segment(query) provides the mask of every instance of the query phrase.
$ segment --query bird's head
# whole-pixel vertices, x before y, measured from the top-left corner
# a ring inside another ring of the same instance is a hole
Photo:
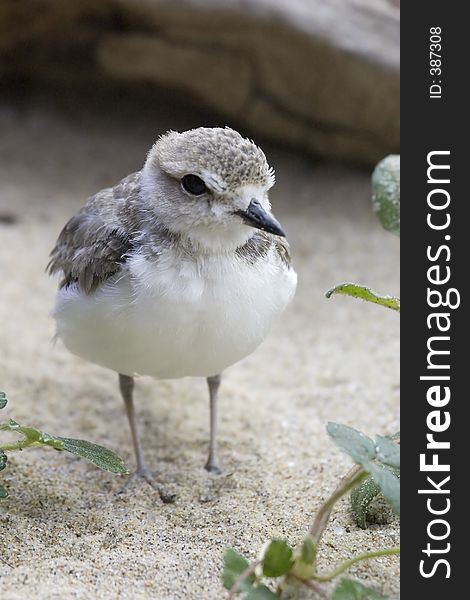
[[[271,213],[268,191],[274,185],[274,172],[269,166],[263,151],[251,141],[242,137],[239,133],[229,128],[198,128],[180,133],[171,131],[160,137],[149,152],[143,171],[143,187],[146,198],[159,219],[170,231],[189,238],[193,243],[209,249],[225,249],[234,248],[246,242],[253,234],[255,229],[261,229],[276,235],[284,236],[281,226]]]

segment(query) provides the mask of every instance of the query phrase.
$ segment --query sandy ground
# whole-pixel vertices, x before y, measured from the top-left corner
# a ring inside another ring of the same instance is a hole
[[[224,548],[233,547],[253,559],[269,537],[282,536],[295,543],[304,536],[316,508],[350,466],[349,459],[334,448],[324,430],[328,420],[349,424],[372,435],[398,430],[398,387],[399,319],[397,313],[346,298],[325,299],[324,291],[343,280],[363,282],[384,293],[398,293],[399,240],[381,230],[370,210],[369,174],[330,165],[314,164],[307,159],[264,146],[279,178],[271,196],[276,214],[288,232],[299,280],[297,296],[266,342],[254,354],[227,371],[221,392],[220,452],[225,474],[213,477],[204,471],[208,437],[208,402],[204,380],[156,381],[144,378],[137,382],[136,399],[146,458],[164,486],[178,494],[174,504],[164,504],[148,485],[132,485],[122,491],[126,476],[112,476],[73,456],[42,449],[13,454],[2,476],[11,496],[0,505],[0,595],[2,600],[74,598],[93,599],[225,599],[220,578]],[[166,129],[221,122],[165,109],[157,119],[126,106],[89,110],[92,103],[70,106],[67,98],[57,107],[44,97],[28,103],[4,102],[0,114],[0,213],[8,223],[1,224],[0,385],[11,401],[1,416],[43,428],[51,433],[87,439],[114,448],[133,467],[129,433],[117,388],[116,375],[70,355],[60,344],[52,345],[53,323],[48,316],[56,285],[43,274],[48,255],[64,222],[83,204],[88,195],[139,168],[155,136]],[[335,512],[321,548],[323,569],[360,551],[398,544],[398,523],[362,532],[353,523],[345,500]],[[389,594],[398,595],[398,559],[385,557],[351,569],[351,574]]]

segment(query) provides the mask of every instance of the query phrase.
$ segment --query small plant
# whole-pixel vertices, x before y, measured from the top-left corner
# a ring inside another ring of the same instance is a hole
[[[383,227],[396,235],[400,236],[400,157],[396,155],[390,155],[381,161],[376,167],[372,176],[372,206]],[[369,478],[351,493],[351,501],[354,520],[359,527],[366,528],[368,524],[377,523],[382,523],[386,521],[387,507],[382,504],[383,497],[377,484],[372,478]],[[347,295],[384,306],[393,310],[400,312],[400,299],[396,297],[379,295],[366,286],[353,283],[342,283],[326,292],[326,297],[330,298],[333,294],[340,294]],[[393,466],[387,465],[384,469],[397,474]]]
[[[319,509],[307,535],[298,548],[294,549],[285,540],[275,539],[270,542],[259,560],[250,564],[243,556],[231,549],[225,551],[224,586],[230,591],[229,598],[239,594],[246,600],[266,600],[280,598],[283,592],[294,587],[302,585],[315,591],[322,597],[334,600],[387,600],[384,596],[358,582],[344,577],[335,582],[348,568],[358,562],[378,557],[399,554],[399,548],[387,548],[372,552],[365,552],[347,560],[328,573],[322,574],[317,572],[317,550],[335,504],[346,494],[370,478],[390,504],[396,514],[400,513],[400,481],[398,476],[400,464],[400,446],[387,437],[377,436],[374,441],[362,433],[344,425],[328,423],[327,432],[338,447],[349,454],[356,464],[340,482],[338,486]],[[270,581],[273,585],[267,585]]]
[[[372,206],[383,227],[396,235],[400,236],[400,157],[396,155],[390,155],[377,164],[372,177]],[[396,297],[378,295],[368,287],[354,283],[342,283],[327,291],[325,296],[329,298],[334,294],[340,294],[347,295],[378,304],[400,312],[400,299]]]
[[[399,434],[390,437],[377,436],[375,441],[348,426],[329,423],[326,430],[338,446],[352,457],[356,465],[340,482],[335,490],[319,509],[308,534],[298,548],[293,549],[286,540],[276,539],[271,541],[259,560],[250,564],[243,556],[231,549],[226,551],[225,556],[223,580],[231,598],[239,594],[246,600],[268,600],[278,598],[290,588],[303,585],[315,591],[318,596],[335,600],[390,600],[359,582],[340,576],[355,563],[377,557],[398,554],[399,548],[387,548],[374,552],[365,552],[345,561],[329,573],[321,574],[317,572],[317,551],[333,508],[338,500],[350,491],[353,517],[358,526],[364,528],[371,522],[381,522],[385,511],[379,503],[384,502],[391,511],[398,515],[400,511],[400,449],[398,441]],[[374,211],[385,229],[399,236],[400,230],[400,156],[389,156],[377,165],[372,177],[372,202]],[[401,303],[398,297],[379,295],[368,287],[354,283],[341,283],[325,293],[328,298],[335,294],[347,295],[378,304],[399,312]]]
[[[27,448],[42,446],[47,446],[59,451],[66,451],[77,455],[88,460],[100,468],[115,473],[127,473],[127,469],[120,457],[110,450],[98,445],[83,440],[52,436],[35,428],[23,426],[11,419],[5,422],[0,422],[0,431],[9,431],[22,435],[22,439],[6,444],[0,444],[0,471],[6,468],[7,462],[7,453],[15,451],[21,451]],[[6,406],[7,400],[5,393],[0,392],[0,410]],[[8,494],[7,490],[0,483],[0,498],[5,498]]]
[[[374,478],[369,475],[359,486],[352,490],[351,495],[351,504],[352,514],[355,522],[360,528],[364,529],[373,524],[384,524],[390,521],[393,511],[383,494],[381,493],[381,489]],[[385,470],[391,471],[396,477],[400,478],[400,470],[397,466],[381,464],[380,467]],[[389,438],[399,444],[400,435],[398,433]]]

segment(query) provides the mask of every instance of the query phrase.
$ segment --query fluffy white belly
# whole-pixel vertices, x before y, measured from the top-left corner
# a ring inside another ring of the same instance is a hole
[[[243,261],[220,257],[207,258],[202,261],[191,258],[175,260],[173,256],[161,256],[155,264],[137,255],[129,260],[127,270],[99,287],[95,292],[85,295],[74,285],[59,290],[55,307],[52,314],[57,323],[57,335],[72,353],[126,375],[142,374],[162,378],[174,378],[188,376],[209,376],[217,374],[249,354],[264,340],[274,319],[283,311],[295,292],[296,274],[271,255],[251,265]]]

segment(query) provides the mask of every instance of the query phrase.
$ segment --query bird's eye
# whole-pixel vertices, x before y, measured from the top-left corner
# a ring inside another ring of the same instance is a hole
[[[193,195],[201,195],[207,191],[207,188],[203,180],[199,177],[193,174],[188,174],[183,177],[181,181],[183,188],[188,192]]]

